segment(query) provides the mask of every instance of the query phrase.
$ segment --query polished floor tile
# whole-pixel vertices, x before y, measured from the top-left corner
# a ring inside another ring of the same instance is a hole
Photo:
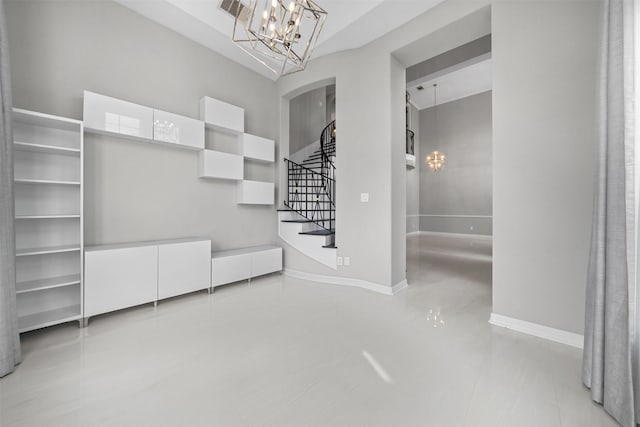
[[[70,324],[23,335],[24,361],[14,373],[0,380],[0,426],[438,426],[538,426],[612,426],[616,423],[589,399],[589,393],[580,383],[580,350],[492,326],[487,322],[491,309],[491,244],[488,239],[423,236],[408,237],[408,289],[392,298],[353,288],[306,282],[277,274],[216,289],[215,294],[197,293],[159,303],[157,310],[148,305],[92,319],[86,330]]]

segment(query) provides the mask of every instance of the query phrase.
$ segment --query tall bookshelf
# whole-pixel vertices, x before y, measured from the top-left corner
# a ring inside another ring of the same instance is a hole
[[[14,151],[15,230],[16,238],[16,285],[19,331],[23,332],[70,321],[81,321],[83,314],[83,266],[82,262],[83,240],[83,125],[80,121],[18,109],[13,109]]]

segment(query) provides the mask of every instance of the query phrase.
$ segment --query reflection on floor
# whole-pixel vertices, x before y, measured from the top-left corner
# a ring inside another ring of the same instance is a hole
[[[252,281],[251,287],[242,283],[221,288],[212,295],[198,293],[160,303],[155,312],[151,305],[93,319],[85,331],[72,324],[23,335],[24,361],[17,371],[0,381],[0,426],[22,426],[440,426],[615,426],[599,405],[593,404],[580,382],[580,352],[575,349],[492,326],[487,323],[491,307],[491,245],[489,240],[417,236],[408,237],[408,279],[411,287],[393,298],[359,289],[311,283],[274,274]]]

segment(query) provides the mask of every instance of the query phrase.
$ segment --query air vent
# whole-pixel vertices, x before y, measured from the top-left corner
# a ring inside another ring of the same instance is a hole
[[[235,19],[237,16],[241,20],[246,20],[248,12],[248,8],[239,0],[222,0],[221,5],[220,3],[220,8],[229,14]]]

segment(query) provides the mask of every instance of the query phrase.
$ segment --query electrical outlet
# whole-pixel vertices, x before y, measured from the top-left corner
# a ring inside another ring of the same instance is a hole
[[[360,197],[360,201],[365,203],[369,201],[369,193],[361,193]]]
[[[336,259],[336,263],[338,266],[342,266],[343,264],[343,257],[338,256]]]
[[[344,257],[344,266],[348,266],[352,265],[350,263],[350,257]]]

